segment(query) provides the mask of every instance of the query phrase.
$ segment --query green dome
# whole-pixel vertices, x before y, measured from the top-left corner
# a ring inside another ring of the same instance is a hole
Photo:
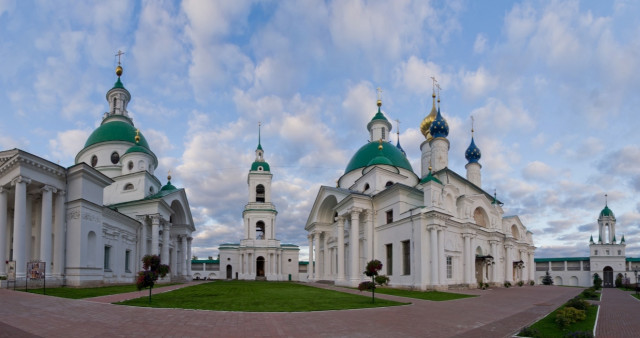
[[[408,160],[398,148],[386,142],[382,142],[383,149],[379,151],[378,146],[381,144],[377,142],[369,142],[360,148],[352,157],[345,170],[345,174],[357,169],[360,168],[366,167],[378,157],[383,156],[390,162],[388,163],[383,163],[393,166],[403,168],[412,172],[414,172]]]
[[[168,183],[160,189],[162,190],[160,191],[167,191],[174,190],[178,189],[176,187],[172,185],[170,181],[168,181]]]
[[[432,175],[431,171],[429,171],[428,175],[421,179],[420,184],[423,184],[433,181],[442,185],[442,182],[436,177]]]
[[[121,121],[113,121],[109,122],[107,117],[100,127],[99,127],[90,135],[85,144],[85,148],[98,143],[114,141],[122,141],[134,143],[136,132],[136,128],[131,124]],[[149,150],[149,146],[144,136],[140,132],[140,140],[139,145]]]
[[[153,154],[147,149],[141,146],[137,145],[130,147],[124,154],[139,152],[140,153],[145,153],[153,156]]]
[[[607,207],[609,206],[605,206],[605,208],[601,211],[600,216],[601,217],[610,217],[608,216],[615,218],[614,214],[612,210]]]
[[[112,89],[117,88],[125,89],[121,81],[120,82],[120,77],[118,77],[118,78]]]
[[[266,162],[253,161],[251,168],[251,171],[258,171],[258,167],[261,166],[263,167],[263,171],[270,171],[270,167],[268,163]]]
[[[388,165],[393,166],[393,163],[387,158],[382,155],[379,155],[371,160],[367,165],[367,166],[378,165]]]

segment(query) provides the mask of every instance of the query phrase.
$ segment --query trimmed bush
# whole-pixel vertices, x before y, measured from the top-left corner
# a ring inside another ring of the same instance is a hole
[[[549,273],[549,271],[547,271],[545,276],[543,277],[542,284],[545,285],[553,285],[553,280]]]
[[[507,288],[511,287],[513,285],[509,282],[507,280],[504,284],[504,287]]]
[[[564,307],[557,312],[555,322],[562,328],[566,327],[573,323],[586,319],[586,312],[583,310],[579,310],[575,308],[571,307]]]
[[[389,284],[390,279],[388,276],[384,275],[379,275],[374,277],[375,281],[376,284],[381,286],[385,285],[385,286]]]
[[[582,296],[587,299],[598,299],[599,297],[599,295],[594,288],[587,288],[589,289],[585,289],[582,293]]]
[[[601,289],[602,285],[602,281],[603,282],[598,273],[595,273],[593,276],[593,281],[594,289],[597,290]]]
[[[518,334],[519,336],[526,337],[536,338],[541,337],[539,330],[528,326],[521,329],[521,330]]]
[[[583,310],[586,311],[591,305],[587,302],[585,300],[581,299],[578,297],[574,297],[565,304],[566,307],[572,307],[579,310]]]

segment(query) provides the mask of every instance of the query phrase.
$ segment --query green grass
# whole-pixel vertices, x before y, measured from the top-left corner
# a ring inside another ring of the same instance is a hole
[[[258,312],[298,312],[366,308],[392,306],[410,304],[385,300],[376,298],[375,303],[370,302],[372,297],[356,295],[312,287],[295,283],[285,282],[222,281],[217,281],[196,285],[161,294],[153,295],[151,305],[146,297],[120,302],[115,304],[149,307],[235,311]]]
[[[537,329],[540,333],[539,337],[551,338],[560,337],[564,337],[567,332],[582,331],[592,332],[595,325],[596,318],[598,309],[597,305],[590,306],[586,312],[586,319],[572,324],[563,330],[555,323],[556,313],[565,305],[563,305],[542,319],[532,325],[531,328]]]
[[[445,301],[473,297],[477,297],[474,295],[470,295],[454,293],[435,291],[414,291],[398,289],[390,288],[376,288],[376,293],[419,299],[425,300],[436,301]]]
[[[64,298],[79,299],[95,297],[116,294],[132,292],[138,291],[135,284],[130,284],[126,285],[118,285],[101,287],[85,288],[60,287],[54,288],[46,288],[46,295]],[[28,289],[29,293],[43,294],[43,288],[39,288],[37,289]],[[155,286],[157,287],[161,287],[178,284],[180,283],[170,283],[168,284],[161,284]]]

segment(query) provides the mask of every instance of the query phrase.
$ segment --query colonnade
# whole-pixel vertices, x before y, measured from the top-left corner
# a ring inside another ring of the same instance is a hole
[[[28,194],[27,189],[32,182],[30,178],[22,176],[17,176],[11,182],[14,192],[13,241],[9,244],[10,234],[8,226],[8,195],[11,190],[5,187],[0,187],[0,275],[5,275],[7,261],[11,258],[16,262],[16,278],[26,278],[26,263],[34,258],[46,263],[45,274],[47,278],[63,276],[64,268],[65,224],[65,192],[49,185],[45,185],[39,189],[39,194]],[[33,245],[40,245],[32,249],[32,203],[36,198],[41,198],[41,208],[40,219],[38,239]],[[7,245],[11,245],[13,252],[13,257],[9,257]]]

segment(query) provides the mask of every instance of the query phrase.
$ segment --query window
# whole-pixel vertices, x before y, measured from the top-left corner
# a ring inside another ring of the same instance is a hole
[[[386,262],[387,270],[386,268],[387,275],[392,275],[393,273],[393,261],[392,244],[386,244]]]
[[[598,254],[598,250],[594,250],[594,256],[597,256]]]
[[[263,221],[258,221],[256,224],[256,239],[264,239],[265,235],[265,225]]]
[[[134,163],[131,161],[129,161],[127,165],[128,169],[131,170],[134,168]]]
[[[98,159],[96,155],[93,155],[91,159],[91,166],[94,167],[97,165]]]
[[[125,255],[125,272],[130,272],[130,255],[131,251],[130,250],[126,250]]]
[[[105,246],[104,249],[104,270],[107,271],[111,271],[110,268],[110,255],[111,247],[109,246]]]
[[[606,250],[606,254],[607,256],[610,255],[610,251],[608,250]]]
[[[256,186],[256,202],[265,202],[265,187],[261,184],[260,184]]]
[[[128,183],[124,186],[123,190],[132,190],[134,189],[134,185],[130,183]]]
[[[111,160],[112,164],[116,164],[118,163],[120,158],[119,154],[115,151],[111,154]]]
[[[383,126],[382,131],[382,139],[384,140],[386,137],[386,130]]]
[[[388,187],[394,184],[393,183],[392,181],[388,181],[387,183],[386,181],[385,187]]]
[[[390,210],[386,211],[386,223],[389,224],[387,223],[392,223],[393,221],[393,210]]]
[[[618,255],[621,255],[621,250],[618,250]]]
[[[410,263],[410,242],[411,241],[407,240],[400,243],[402,243],[403,267],[403,275],[409,275],[411,274]]]
[[[452,256],[447,256],[446,259],[446,277],[449,279],[453,278],[452,277]]]
[[[367,191],[370,187],[370,186],[367,182],[364,187],[364,191]]]

